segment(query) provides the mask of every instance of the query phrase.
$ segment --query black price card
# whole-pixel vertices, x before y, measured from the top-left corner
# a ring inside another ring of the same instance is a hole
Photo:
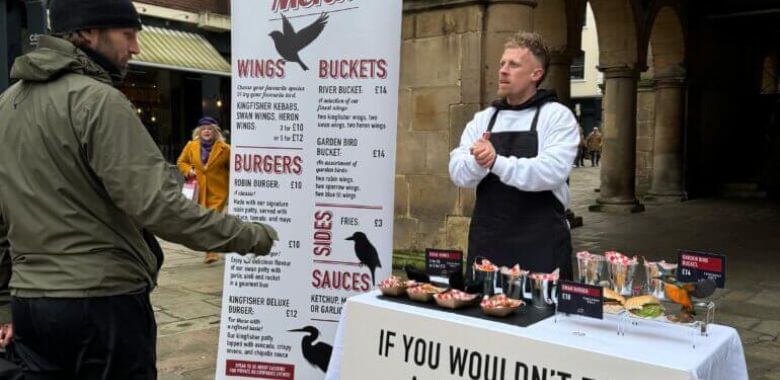
[[[562,313],[580,315],[587,317],[598,319],[603,319],[603,288],[599,286],[589,285],[567,281],[563,281],[559,284],[557,311]]]
[[[430,249],[426,249],[426,273],[433,276],[449,277],[450,274],[456,272],[462,272],[463,268],[463,252],[455,250],[445,250],[428,248]]]
[[[724,288],[725,284],[726,270],[726,256],[720,254],[683,250],[678,250],[678,258],[677,281],[685,283],[690,283],[705,279],[710,279],[715,281],[718,288]]]

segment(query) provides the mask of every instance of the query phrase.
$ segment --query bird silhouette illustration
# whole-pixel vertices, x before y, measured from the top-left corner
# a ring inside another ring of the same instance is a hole
[[[320,368],[323,372],[327,372],[328,366],[332,351],[332,346],[323,342],[313,343],[316,341],[320,334],[317,328],[310,326],[305,326],[304,328],[289,330],[289,332],[304,332],[309,334],[302,339],[301,347],[304,358],[311,364]]]
[[[381,265],[376,248],[371,243],[363,232],[356,232],[345,240],[354,240],[354,245],[355,253],[359,261],[370,269],[372,278],[372,285],[375,285],[375,271],[377,267],[381,267]]]
[[[273,40],[276,50],[285,61],[298,63],[305,72],[309,69],[302,61],[299,56],[299,52],[314,41],[320,35],[328,21],[328,14],[322,13],[316,21],[297,32],[294,30],[289,20],[282,14],[282,31],[274,31],[268,34]]]

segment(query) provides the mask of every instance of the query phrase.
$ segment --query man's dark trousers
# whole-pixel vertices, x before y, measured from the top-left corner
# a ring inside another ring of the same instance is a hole
[[[12,298],[12,306],[14,334],[13,350],[17,362],[24,371],[24,380],[143,380],[156,379],[156,325],[147,290],[136,294],[87,298]]]

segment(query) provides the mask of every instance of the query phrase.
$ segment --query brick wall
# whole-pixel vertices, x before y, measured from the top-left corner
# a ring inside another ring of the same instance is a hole
[[[144,0],[140,3],[143,3],[194,12],[199,12],[203,11],[228,15],[230,12],[230,0]]]

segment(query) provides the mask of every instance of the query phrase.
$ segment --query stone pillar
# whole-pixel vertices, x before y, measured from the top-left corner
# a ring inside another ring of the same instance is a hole
[[[485,69],[484,73],[483,102],[487,104],[496,99],[499,63],[504,50],[504,45],[507,39],[517,32],[522,31],[533,31],[533,10],[537,4],[537,0],[487,0],[484,30],[484,55]]]
[[[641,198],[649,191],[651,184],[653,161],[653,141],[655,118],[655,91],[653,79],[646,72],[641,75],[637,91],[637,131],[636,176],[636,195]]]
[[[683,119],[684,115],[683,106],[685,91],[684,78],[679,76],[656,77],[655,86],[655,112],[653,168],[652,182],[650,190],[645,198],[646,201],[659,202],[679,202],[686,199],[684,184],[683,151],[684,130]]]
[[[539,86],[542,88],[554,90],[557,94],[560,102],[570,107],[571,105],[571,92],[570,69],[572,59],[570,55],[565,53],[551,53],[547,75],[544,82]]]
[[[633,67],[623,66],[601,67],[604,77],[606,90],[604,100],[603,144],[601,163],[601,180],[600,197],[595,204],[589,207],[590,211],[601,212],[631,213],[644,211],[644,206],[637,201],[635,194],[636,129],[637,72]]]

